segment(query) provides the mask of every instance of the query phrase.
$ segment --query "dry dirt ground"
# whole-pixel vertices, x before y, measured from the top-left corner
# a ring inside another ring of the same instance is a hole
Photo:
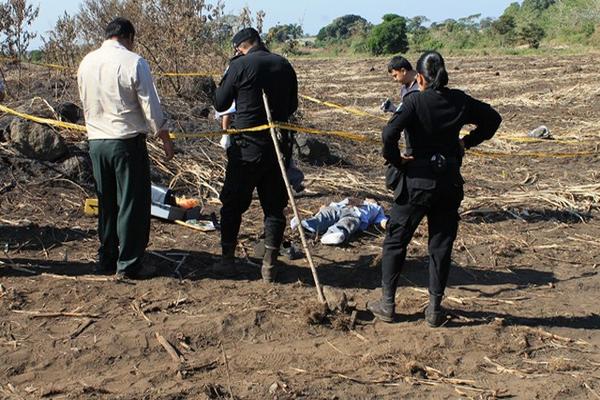
[[[154,219],[148,261],[161,268],[161,277],[123,284],[91,274],[97,246],[95,221],[82,215],[82,202],[91,189],[48,172],[26,179],[20,178],[20,163],[3,164],[1,189],[12,179],[17,184],[0,195],[0,260],[0,399],[406,399],[509,398],[538,399],[600,399],[600,273],[600,159],[598,155],[600,116],[600,54],[575,57],[515,57],[449,58],[450,84],[494,104],[505,118],[497,138],[480,147],[486,154],[468,153],[465,162],[466,195],[445,305],[452,316],[443,328],[429,329],[422,320],[426,286],[427,226],[422,224],[412,244],[397,300],[397,323],[386,325],[365,311],[365,303],[379,296],[382,233],[372,229],[338,249],[311,242],[322,283],[344,291],[356,305],[357,323],[350,324],[350,315],[336,314],[316,324],[309,324],[306,310],[314,310],[316,293],[306,261],[283,261],[285,266],[277,284],[265,285],[251,262],[235,279],[220,277],[210,272],[219,250],[218,233],[202,234]],[[303,93],[375,113],[385,97],[397,96],[398,88],[387,78],[384,59],[295,60]],[[378,146],[330,139],[331,147],[348,163],[322,167],[302,163],[311,194],[297,200],[304,214],[316,212],[320,205],[349,196],[377,198],[389,210],[390,198],[383,185],[383,168]],[[321,128],[350,130],[377,137],[385,121],[356,116],[303,101],[301,123]],[[260,212],[256,203],[245,218],[238,257],[253,262],[252,243],[260,234]],[[193,147],[205,149],[214,177],[221,178],[222,155],[214,143],[204,140],[179,143],[182,158]],[[549,126],[557,141],[520,142],[529,130],[543,124]],[[167,340],[180,355],[176,362],[157,339]],[[191,194],[203,193],[179,180],[176,187]],[[219,211],[214,201],[205,201],[205,214]],[[182,254],[188,255],[181,266],[154,254],[179,260]]]

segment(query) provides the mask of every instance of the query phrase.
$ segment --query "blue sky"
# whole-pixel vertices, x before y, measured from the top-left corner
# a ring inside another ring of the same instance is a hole
[[[266,13],[266,28],[281,23],[299,23],[303,25],[305,32],[315,35],[321,27],[327,24],[336,17],[347,14],[358,14],[377,24],[385,13],[394,13],[409,17],[420,15],[424,15],[432,21],[441,21],[448,18],[457,18],[480,13],[484,16],[498,17],[513,0],[430,0],[426,1],[380,0],[290,0],[225,0],[227,11],[239,11],[244,5],[249,5],[252,11],[263,9]],[[81,0],[32,0],[33,4],[40,3],[40,14],[34,26],[34,30],[43,35],[46,31],[51,30],[58,17],[66,11],[73,15],[78,9]],[[32,48],[38,47],[41,42],[38,37],[33,44]]]

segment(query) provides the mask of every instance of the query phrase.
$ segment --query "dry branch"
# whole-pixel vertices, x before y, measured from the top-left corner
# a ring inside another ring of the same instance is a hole
[[[89,319],[85,321],[77,328],[70,334],[67,336],[71,339],[74,339],[80,335],[84,330],[95,322],[95,320],[93,319]]]
[[[486,356],[484,360],[496,368],[495,372],[502,374],[510,374],[515,375],[521,379],[539,377],[544,377],[548,374],[534,374],[530,371],[525,371],[511,368],[507,368]]]
[[[34,318],[51,318],[62,317],[85,318],[90,318],[97,319],[102,317],[97,314],[82,313],[72,312],[45,312],[37,311],[15,310],[10,310],[14,313],[28,315]]]
[[[167,352],[175,362],[179,364],[185,361],[184,357],[161,335],[157,332],[155,332],[155,334],[156,338],[161,345]]]
[[[38,276],[53,278],[54,279],[59,279],[76,281],[97,282],[111,282],[115,280],[114,277],[106,277],[84,276],[74,276],[62,275],[47,273],[43,273]]]
[[[584,382],[584,385],[596,399],[600,399],[600,394],[599,394],[594,390],[593,389],[587,382]]]
[[[549,332],[543,331],[544,330],[528,327],[522,327],[522,329],[526,330],[534,334],[542,336],[548,338],[564,342],[587,346],[591,346],[590,343],[580,339],[574,339],[553,334]]]

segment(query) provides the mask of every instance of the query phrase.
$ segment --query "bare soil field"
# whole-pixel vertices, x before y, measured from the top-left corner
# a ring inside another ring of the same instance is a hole
[[[463,170],[466,194],[445,304],[451,315],[444,327],[433,330],[425,325],[422,313],[427,300],[427,230],[424,222],[415,236],[397,296],[397,322],[391,325],[376,320],[365,309],[365,303],[379,297],[382,232],[372,228],[340,247],[326,247],[317,240],[310,242],[322,283],[346,294],[357,310],[355,322],[347,312],[315,319],[316,292],[306,260],[282,260],[284,267],[276,285],[262,284],[252,246],[261,234],[261,212],[257,201],[245,216],[237,255],[247,266],[236,278],[224,278],[210,272],[220,253],[218,232],[202,233],[153,219],[148,261],[160,269],[160,277],[124,283],[92,274],[97,246],[95,219],[83,216],[83,200],[93,195],[92,185],[67,177],[50,163],[31,164],[4,140],[0,145],[0,399],[499,399],[600,399],[600,391],[600,101],[600,54],[575,57],[516,57],[448,58],[451,85],[493,104],[505,118],[497,136],[466,156]],[[391,198],[383,183],[384,168],[378,145],[325,138],[337,157],[345,161],[323,167],[300,161],[309,193],[297,199],[303,215],[311,215],[323,204],[348,197],[377,199],[388,210]],[[379,104],[388,96],[397,100],[398,88],[387,76],[385,59],[294,59],[302,93],[378,115]],[[153,150],[155,180],[202,199],[204,214],[219,213],[215,196],[223,178],[224,155],[214,139],[178,141],[178,161],[162,164],[157,148]],[[378,138],[385,121],[352,114],[302,100],[300,124],[325,129],[348,130]],[[55,73],[36,68],[34,81],[55,82],[47,85],[29,84],[29,97],[49,96],[48,100],[76,100],[75,85],[64,78],[59,91]],[[163,99],[172,117],[185,119],[181,129],[200,131],[214,126],[213,121],[190,118],[191,111],[177,99]],[[555,140],[523,141],[529,131],[543,124],[550,128]],[[64,132],[71,144],[81,140],[81,134]],[[287,230],[288,237],[299,245],[298,235]]]

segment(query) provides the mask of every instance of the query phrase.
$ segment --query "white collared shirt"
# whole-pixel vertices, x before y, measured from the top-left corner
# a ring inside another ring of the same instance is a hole
[[[78,85],[80,97],[83,104],[86,125],[89,139],[127,139],[142,133],[149,133],[156,134],[166,122],[147,61],[137,54],[128,50],[116,40],[106,40],[99,49],[91,52],[82,60],[78,70]]]

